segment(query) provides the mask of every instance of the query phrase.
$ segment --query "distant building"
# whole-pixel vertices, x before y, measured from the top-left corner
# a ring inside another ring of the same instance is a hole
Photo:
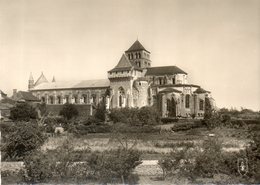
[[[14,108],[15,103],[16,102],[6,96],[8,95],[3,92],[3,91],[0,90],[0,120],[6,120],[8,119],[10,115],[10,111],[13,106]]]
[[[32,92],[22,91],[18,91],[18,93],[16,89],[14,89],[13,92],[13,96],[11,97],[12,99],[13,100],[17,102],[18,102],[22,103],[20,102],[33,103],[39,103],[40,101],[40,99],[39,99],[32,94]]]
[[[176,66],[169,66],[151,67],[152,62],[150,58],[151,53],[143,47],[143,45],[137,40],[121,57],[117,65],[112,69],[108,71],[108,79],[98,80],[70,81],[62,82],[56,81],[54,77],[50,83],[42,73],[35,83],[32,75],[30,75],[28,87],[30,92],[42,102],[52,106],[59,105],[66,103],[72,103],[81,106],[87,106],[90,108],[84,110],[89,112],[90,115],[93,109],[91,108],[96,106],[102,101],[106,103],[106,108],[108,109],[130,107],[156,106],[160,112],[162,117],[189,117],[193,116],[198,117],[203,117],[205,110],[205,99],[208,98],[213,106],[214,100],[211,96],[210,92],[205,90],[198,85],[190,84],[188,82],[187,73]]]

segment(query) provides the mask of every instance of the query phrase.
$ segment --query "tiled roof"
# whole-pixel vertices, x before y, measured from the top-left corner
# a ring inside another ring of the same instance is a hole
[[[98,88],[109,87],[109,83],[110,84],[108,79],[103,79],[99,80],[92,80],[74,81],[59,81],[48,83],[44,83],[39,85],[35,87],[32,91],[39,90],[59,89],[73,89],[90,88]]]
[[[24,100],[27,101],[38,101],[40,100],[36,97],[30,92],[23,91],[19,91],[19,93],[18,91],[15,98],[13,95],[13,99],[16,101]]]
[[[204,89],[200,87],[193,92],[199,94],[205,93],[209,93],[209,91],[204,90]]]
[[[175,89],[170,87],[167,88],[159,92],[160,93],[171,93],[172,92],[181,93],[181,91]]]
[[[42,72],[41,75],[35,83],[34,85],[36,86],[46,82],[48,82],[48,81]]]
[[[13,99],[6,97],[2,99],[1,98],[0,103],[5,104],[10,104],[14,105],[16,103]]]
[[[132,46],[127,50],[126,51],[126,52],[137,51],[144,50],[150,53],[149,51],[145,49],[143,45],[137,40],[136,40]]]
[[[163,66],[161,67],[153,67],[147,68],[146,76],[159,76],[166,75],[181,74],[188,74],[176,66]]]

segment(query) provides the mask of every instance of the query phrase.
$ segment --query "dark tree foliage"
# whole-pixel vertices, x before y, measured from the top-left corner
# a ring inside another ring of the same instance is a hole
[[[204,119],[210,119],[212,117],[213,111],[212,107],[210,103],[210,99],[206,97],[205,100],[205,110]]]
[[[158,113],[154,107],[143,107],[139,109],[138,114],[138,118],[141,123],[143,126],[146,125],[153,125],[159,122],[160,120],[159,114]]]
[[[104,121],[105,121],[106,117],[106,110],[105,103],[103,100],[102,102],[98,104],[94,117],[99,120]]]
[[[12,120],[19,121],[29,121],[31,119],[36,119],[37,117],[37,113],[35,109],[30,105],[27,103],[20,103],[18,104],[14,107],[11,109],[10,113],[10,117]]]
[[[67,104],[68,103],[64,104],[64,105],[59,114],[68,120],[72,119],[73,117],[77,117],[79,113],[75,105],[71,104]]]
[[[34,123],[28,122],[30,123],[20,122],[22,123],[17,123],[16,127],[16,131],[10,134],[8,141],[4,146],[3,150],[5,153],[4,159],[5,158],[18,159],[28,155],[33,151],[37,149],[43,144],[45,140],[45,136],[43,134],[41,129],[40,128],[37,124],[38,123]]]

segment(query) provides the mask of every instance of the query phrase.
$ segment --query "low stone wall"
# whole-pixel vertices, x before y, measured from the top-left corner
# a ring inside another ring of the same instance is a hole
[[[76,107],[79,113],[79,116],[88,116],[93,114],[92,110],[93,112],[92,105],[90,104],[75,104]],[[60,111],[64,105],[60,104],[59,105],[55,104],[56,105],[48,105],[50,104],[46,105],[46,110],[51,113],[51,114],[56,116],[57,114],[58,116]]]

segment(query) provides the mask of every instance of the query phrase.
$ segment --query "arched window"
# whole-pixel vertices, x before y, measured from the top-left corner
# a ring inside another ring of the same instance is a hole
[[[190,108],[190,95],[188,93],[185,97],[185,108]]]
[[[129,54],[128,53],[128,58],[131,59],[131,55]]]
[[[42,97],[41,100],[42,103],[45,103],[46,99],[45,101],[45,97]]]
[[[74,97],[74,103],[77,104],[78,102],[78,98],[76,94]]]
[[[199,110],[204,110],[204,101],[200,99],[199,104]]]
[[[121,86],[119,89],[119,98],[118,96],[119,100],[118,98],[119,104],[120,109],[121,107],[125,107],[125,92],[123,88]]]
[[[172,79],[172,84],[175,84],[175,75]]]
[[[133,54],[131,52],[131,59],[133,59]]]
[[[61,104],[61,96],[57,96],[57,103],[60,104]]]
[[[54,104],[54,97],[52,96],[49,97],[50,99],[49,103],[52,104]]]
[[[138,57],[141,58],[141,53],[138,53]]]
[[[66,96],[65,98],[66,102],[64,103],[69,103],[69,96]]]

